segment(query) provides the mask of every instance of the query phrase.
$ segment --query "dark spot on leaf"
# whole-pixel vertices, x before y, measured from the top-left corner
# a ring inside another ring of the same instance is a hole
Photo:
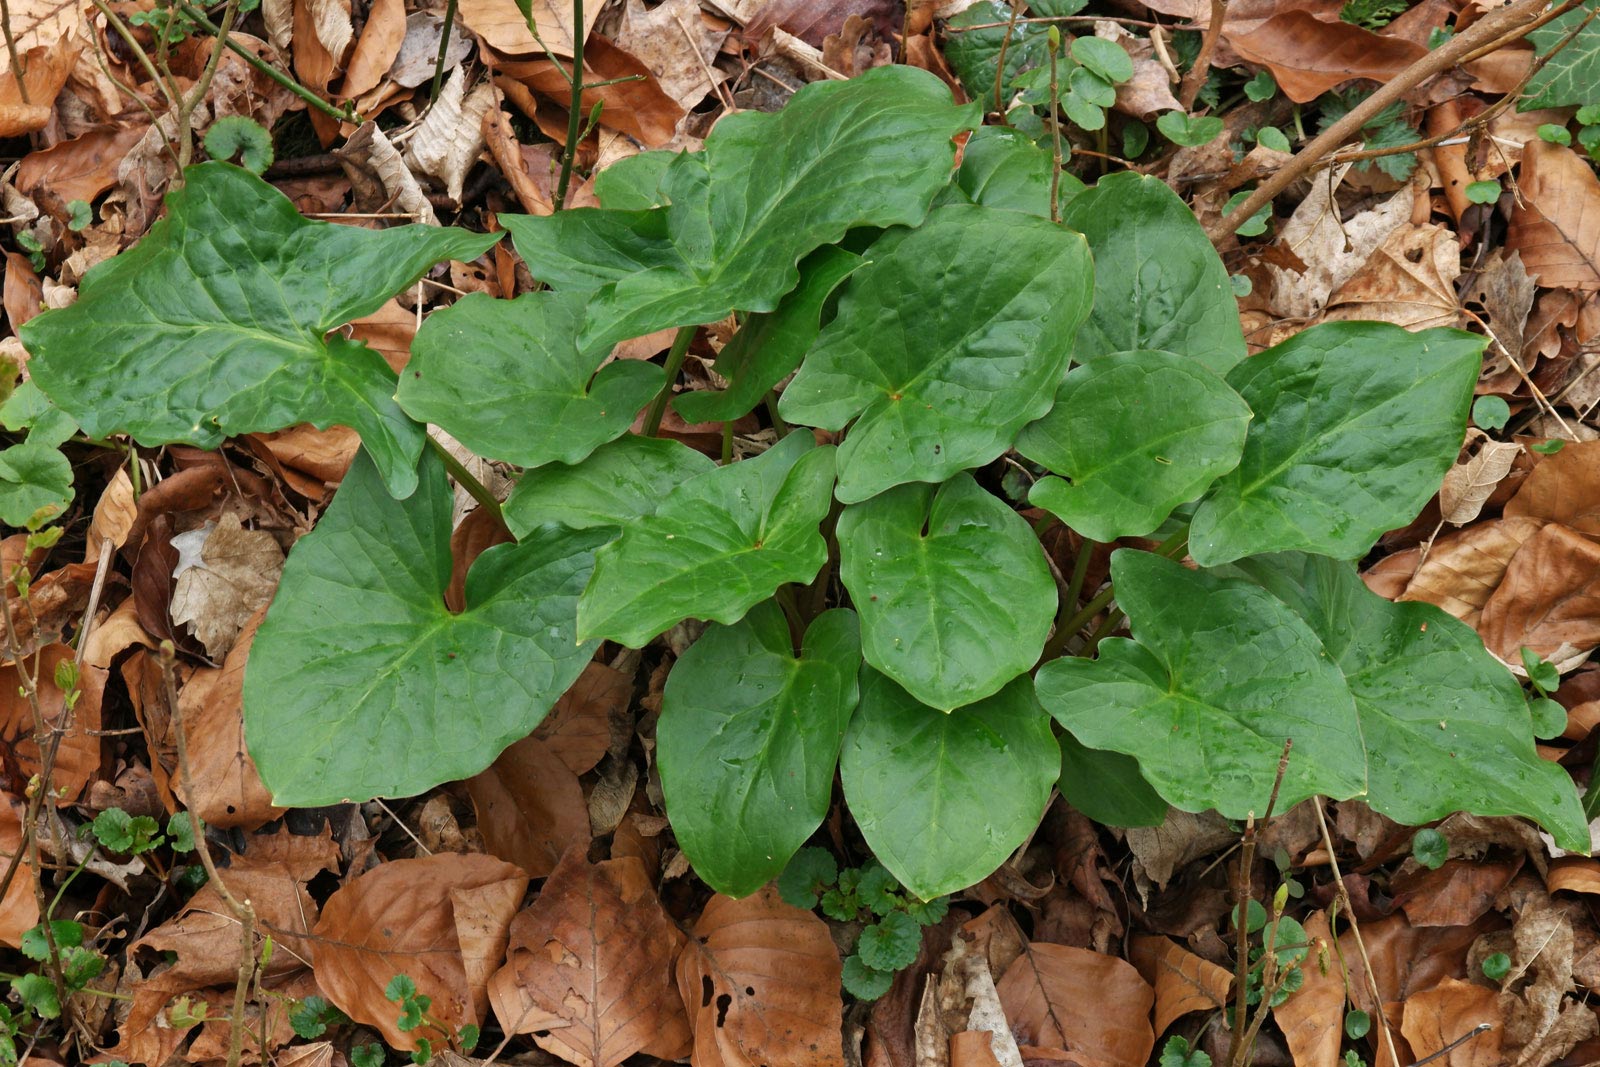
[[[730,995],[724,994],[716,997],[717,1009],[717,1016],[715,1025],[720,1028],[724,1025],[726,1016],[732,1000]]]
[[[710,1005],[714,991],[714,986],[712,980],[707,976],[702,976],[702,1008]]]

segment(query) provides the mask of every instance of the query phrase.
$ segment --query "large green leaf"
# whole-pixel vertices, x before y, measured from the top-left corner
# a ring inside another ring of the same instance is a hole
[[[398,401],[415,419],[437,424],[477,454],[532,468],[553,462],[577,464],[601,445],[626,433],[637,414],[663,386],[663,368],[640,360],[618,360],[603,366],[609,348],[578,349],[572,341],[584,323],[586,298],[584,293],[540,291],[506,301],[475,293],[428,318],[412,343],[412,358],[401,377]]]
[[[1518,105],[1519,111],[1600,103],[1597,87],[1600,83],[1600,18],[1594,18],[1596,2],[1589,2],[1530,32],[1528,36],[1539,56],[1547,55],[1582,23],[1588,20],[1573,39],[1548,59],[1546,63],[1532,74],[1525,87],[1525,95]]]
[[[147,446],[181,441],[211,449],[232,434],[275,430],[301,422],[348,425],[358,431],[393,494],[403,497],[413,491],[424,430],[403,413],[394,398],[397,378],[378,353],[331,330],[375,310],[441,258],[473,259],[495,243],[496,235],[417,225],[377,231],[305,220],[284,195],[244,169],[212,161],[187,171],[187,184],[167,197],[168,214],[135,246],[88,272],[74,305],[37,316],[21,329],[34,381],[94,438],[125,432]]]
[[[504,518],[510,531],[519,538],[540,525],[553,522],[575,529],[603,526],[620,527],[640,516],[652,513],[671,489],[688,479],[713,470],[716,465],[707,457],[674,440],[627,435],[598,449],[583,462],[574,466],[553,464],[524,473],[504,505]]]
[[[800,285],[783,297],[775,311],[752,315],[718,354],[714,369],[730,383],[724,391],[699,390],[678,395],[672,403],[680,415],[689,423],[732,421],[754,409],[780,381],[794,371],[819,334],[825,304],[838,286],[863,263],[862,257],[836,246],[825,246],[812,253],[800,267]]]
[[[1194,498],[1239,462],[1251,413],[1244,401],[1220,378],[1193,360],[1165,352],[1133,352],[1103,355],[1069,373],[1049,414],[1024,429],[1015,443],[1018,452],[1064,478],[1043,478],[1030,490],[1029,501],[1052,512],[1084,536],[1102,542],[1154,532],[1177,505]]]
[[[579,602],[578,631],[583,640],[599,637],[637,648],[686,617],[731,624],[785,583],[811,581],[827,560],[827,548],[818,526],[829,510],[834,471],[834,448],[816,447],[811,434],[797,431],[757,458],[721,467],[681,483],[666,496],[656,510],[625,525],[621,538],[599,550],[592,579]]]
[[[913,225],[921,221],[935,193],[947,182],[954,159],[953,136],[979,123],[977,106],[955,106],[945,85],[927,72],[904,66],[885,66],[846,81],[818,82],[801,89],[779,113],[741,112],[719,122],[701,155],[679,155],[659,181],[669,207],[638,211],[574,210],[547,217],[500,216],[533,274],[556,288],[596,288],[580,343],[585,350],[668,327],[717,321],[734,310],[769,311],[798,281],[798,261],[818,246],[836,242],[855,226]]]
[[[875,855],[904,886],[924,900],[964,888],[990,875],[1036,828],[1059,770],[1059,752],[1048,718],[1035,699],[1028,679],[1020,678],[984,701],[945,714],[921,704],[888,678],[863,667],[859,707],[847,733],[839,764],[845,797],[863,835]]]
[[[963,472],[939,487],[921,484],[900,486],[843,510],[837,524],[842,580],[861,616],[865,660],[924,703],[944,711],[985,698],[1034,665],[1044,645],[1058,603],[1055,586],[1039,543],[1024,519]]]
[[[1195,513],[1189,542],[1193,559],[1207,566],[1265,552],[1299,550],[1352,559],[1365,553],[1383,532],[1410,522],[1436,490],[1457,456],[1486,338],[1455,330],[1434,329],[1413,333],[1388,323],[1338,322],[1313,327],[1237,366],[1227,377],[1254,413],[1240,465],[1215,484]]]
[[[1567,771],[1537,755],[1525,695],[1509,671],[1486,651],[1476,631],[1432,605],[1418,602],[1393,603],[1369,591],[1351,563],[1296,552],[1248,559],[1227,567],[1257,582],[1299,614],[1319,636],[1327,652],[1344,673],[1356,701],[1367,756],[1368,804],[1401,823],[1418,826],[1459,810],[1482,815],[1522,815],[1542,823],[1565,849],[1588,851],[1589,833],[1577,792]]]
[[[1071,732],[1063,732],[1058,739],[1062,754],[1061,774],[1057,787],[1066,801],[1095,821],[1109,826],[1126,827],[1156,826],[1163,822],[1169,806],[1140,773],[1137,760],[1123,753],[1085,747]]]
[[[404,502],[391,499],[369,458],[360,454],[316,529],[297,542],[287,561],[276,597],[250,651],[243,685],[248,750],[278,804],[314,806],[381,796],[406,796],[483,771],[505,747],[528,734],[580,673],[595,647],[575,640],[576,601],[607,531],[544,529],[522,543],[493,546],[477,558],[466,579],[466,612],[452,615],[442,601],[452,570],[450,547],[452,493],[440,460],[429,451],[421,460],[419,490]]]
[[[919,229],[890,231],[868,251],[869,264],[855,274],[840,299],[838,311],[780,400],[780,413],[789,421],[836,430],[856,420],[839,452],[839,501],[855,503],[904,482],[946,480],[957,472],[989,462],[1010,448],[1020,428],[1049,410],[1068,364],[1074,332],[1088,311],[1093,289],[1093,268],[1083,238],[1046,220],[1015,212],[960,205],[938,209]]]
[[[1054,160],[1051,152],[1016,130],[1000,126],[984,126],[974,133],[964,147],[961,165],[957,172],[954,185],[973,203],[995,208],[1020,211],[1046,218],[1050,217],[1050,175]],[[1082,180],[1063,172],[1058,191],[1058,205],[1064,205],[1085,189]]]
[[[1134,638],[1103,641],[1096,661],[1065,657],[1046,664],[1035,677],[1039,699],[1055,718],[1087,747],[1135,756],[1145,779],[1173,805],[1192,812],[1214,807],[1230,819],[1265,811],[1285,739],[1294,741],[1279,800],[1282,810],[1316,793],[1342,800],[1365,792],[1366,779],[1360,729],[1354,702],[1343,676],[1309,626],[1282,602],[1254,584],[1193,571],[1154,554],[1123,549],[1112,554],[1112,578],[1119,605],[1126,611]]]
[[[827,814],[840,747],[857,700],[857,678],[861,663],[858,625],[854,612],[833,609],[818,616],[807,630],[803,655],[796,657],[785,615],[773,601],[765,601],[734,626],[713,626],[677,660],[667,680],[657,732],[658,759],[668,815],[679,843],[701,877],[716,891],[735,897],[747,896],[778,875]]]
[[[1095,257],[1094,310],[1078,334],[1074,358],[1083,363],[1104,353],[1149,349],[1171,352],[1193,359],[1221,375],[1245,357],[1246,349],[1228,273],[1190,208],[1160,179],[1126,172],[1107,176],[1071,201],[1063,214],[1063,222],[1085,234]]]

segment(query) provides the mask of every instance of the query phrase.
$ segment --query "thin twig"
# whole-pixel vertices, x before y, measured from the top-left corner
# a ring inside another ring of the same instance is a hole
[[[1020,0],[1009,0],[1011,8],[1011,17],[1006,26],[1006,30],[998,50],[997,67],[994,84],[995,113],[1004,115],[1003,88],[1004,74],[1007,51],[1021,12]]]
[[[25,73],[16,44],[11,24],[11,19],[8,0],[0,0],[0,29],[2,29],[11,67],[12,76],[17,86],[21,102],[26,105],[31,103],[30,96],[25,81]]]
[[[1226,0],[1210,0],[1210,21],[1203,35],[1200,50],[1192,67],[1181,83],[1178,98],[1183,110],[1190,110],[1200,91],[1204,87],[1210,70],[1212,57],[1221,34],[1225,18]]]
[[[1246,1037],[1248,1029],[1248,1006],[1246,998],[1249,969],[1248,946],[1248,903],[1253,897],[1253,869],[1258,831],[1253,810],[1247,814],[1246,828],[1241,843],[1241,856],[1235,890],[1236,961],[1235,966],[1235,1011],[1228,1060],[1235,1067],[1241,1067],[1249,1046]],[[1269,824],[1278,798],[1292,748],[1292,738],[1286,738],[1276,770],[1275,777],[1261,825],[1262,831]],[[1260,1014],[1264,1015],[1269,1009],[1271,997],[1267,994],[1264,969],[1263,995]]]
[[[565,207],[567,195],[580,141],[580,126],[582,118],[583,66],[584,39],[585,35],[583,0],[572,0],[573,16],[572,42],[573,46],[571,89],[567,137],[560,174],[553,205],[553,211],[560,211]]]

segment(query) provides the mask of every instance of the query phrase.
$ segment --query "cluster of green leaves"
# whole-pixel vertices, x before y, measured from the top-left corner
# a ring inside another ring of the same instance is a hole
[[[1579,125],[1576,140],[1593,161],[1600,162],[1600,103],[1590,103],[1578,108],[1573,119]],[[1568,146],[1574,142],[1574,136],[1569,127],[1563,124],[1547,123],[1537,127],[1537,135],[1547,142]]]
[[[432,998],[418,992],[415,980],[401,973],[393,977],[385,988],[385,997],[401,1007],[395,1024],[403,1032],[410,1033],[425,1026],[445,1037],[451,1046],[463,1053],[470,1053],[479,1041],[479,1026],[470,1023],[456,1029],[430,1014]],[[302,1018],[310,1028],[321,1026],[324,1030],[330,1022],[337,1021],[332,1014],[338,1011],[325,1003],[309,1008],[302,1002]],[[433,1040],[427,1037],[417,1037],[416,1043],[418,1047],[410,1053],[412,1063],[421,1067],[433,1059]],[[363,1048],[363,1058],[377,1066],[382,1064],[386,1058],[381,1045],[374,1044]]]
[[[1362,150],[1383,149],[1413,143],[1422,138],[1419,129],[1408,119],[1404,101],[1397,101],[1383,109],[1362,125],[1360,132]],[[1368,91],[1353,88],[1326,93],[1318,99],[1320,129],[1326,130],[1343,117],[1369,95]],[[1408,180],[1418,164],[1415,152],[1402,152],[1382,156],[1357,164],[1359,169],[1374,165],[1383,173],[1398,181]]]
[[[71,464],[59,448],[77,432],[77,424],[48,401],[31,380],[12,390],[14,369],[0,364],[0,388],[11,392],[0,403],[0,427],[15,433],[27,433],[24,439],[0,450],[0,523],[13,528],[34,532],[63,517],[74,496]]]
[[[840,870],[832,854],[823,848],[807,847],[798,850],[776,882],[781,898],[791,905],[809,910],[819,905],[825,915],[842,923],[863,923],[856,937],[855,949],[844,961],[842,979],[845,990],[861,1000],[874,1000],[888,992],[895,973],[915,963],[921,944],[921,928],[943,920],[949,905],[944,896],[925,901],[906,893],[888,870],[876,863]]]
[[[1370,30],[1377,30],[1387,25],[1405,11],[1409,5],[1405,0],[1346,0],[1340,11],[1340,20]]]
[[[336,326],[377,306],[441,257],[476,257],[496,238],[422,226],[374,232],[309,222],[249,173],[216,161],[196,168],[144,242],[89,274],[77,304],[23,327],[39,387],[91,433],[202,444],[304,420],[354,425],[366,446],[316,529],[295,545],[243,683],[248,743],[265,783],[286,806],[413,793],[475,773],[536,726],[604,639],[637,648],[689,618],[711,623],[670,671],[656,749],[668,813],[685,853],[711,887],[742,896],[780,874],[826,816],[836,769],[856,825],[880,862],[913,897],[929,900],[984,878],[1032,832],[1054,785],[1095,818],[1126,825],[1159,821],[1168,804],[1238,817],[1264,808],[1284,739],[1295,740],[1279,803],[1359,796],[1396,820],[1419,824],[1459,809],[1536,818],[1566,847],[1585,848],[1588,828],[1569,777],[1537,756],[1523,690],[1469,628],[1426,603],[1389,603],[1366,590],[1352,562],[1423,507],[1456,457],[1485,340],[1465,333],[1352,322],[1322,324],[1248,359],[1226,270],[1188,208],[1159,180],[1118,173],[1081,192],[1050,222],[1051,154],[1011,131],[974,133],[957,168],[956,140],[980,119],[926,72],[891,66],[801,90],[781,113],[729,115],[697,153],[646,153],[612,166],[596,182],[603,208],[500,220],[544,289],[507,302],[472,296],[428,318],[402,377]],[[671,384],[657,365],[605,359],[618,340],[720,320],[736,311],[743,325],[716,364],[729,388],[675,400],[684,418],[742,418],[792,374],[774,409],[794,430],[755,458],[719,465],[679,443],[629,434],[636,413]],[[1100,643],[1098,657],[1041,660],[1053,627],[1071,621],[1034,530],[992,487],[991,464],[1015,449],[1031,467],[1030,500],[1091,541],[1159,537],[1202,567],[1126,547],[1111,556],[1112,591],[1133,635]],[[441,459],[423,449],[426,420],[487,457],[527,468],[504,509],[516,541],[486,550],[467,573],[463,613],[446,611],[452,491]]]

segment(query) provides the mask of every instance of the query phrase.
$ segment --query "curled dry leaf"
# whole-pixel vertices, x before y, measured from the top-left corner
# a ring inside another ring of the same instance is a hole
[[[434,104],[427,112],[405,148],[406,159],[413,167],[441,185],[453,202],[460,203],[466,173],[476,162],[486,143],[482,129],[482,118],[494,102],[494,90],[489,82],[479,82],[469,92],[465,90],[466,76],[464,69],[459,67],[451,75]]]
[[[317,927],[314,961],[319,986],[328,1000],[353,1019],[378,1029],[392,1048],[413,1050],[418,1037],[426,1036],[443,1046],[443,1036],[426,1027],[406,1033],[397,1027],[398,1007],[384,996],[385,987],[398,974],[413,978],[419,993],[432,997],[431,1015],[448,1026],[481,1025],[482,990],[471,987],[457,901],[458,895],[493,887],[501,930],[509,925],[529,881],[518,867],[484,855],[443,854],[383,863],[340,888],[328,899]],[[482,899],[473,895],[470,910],[475,954],[479,956],[488,918]],[[481,980],[482,967],[472,969]]]
[[[1427,48],[1399,38],[1382,36],[1344,21],[1323,21],[1304,10],[1289,10],[1274,15],[1249,33],[1225,33],[1235,52],[1246,60],[1269,67],[1285,95],[1296,103],[1307,103],[1343,83],[1357,78],[1384,82],[1427,53]]]
[[[1446,474],[1439,495],[1441,516],[1446,522],[1460,526],[1475,520],[1486,502],[1508,473],[1523,448],[1516,443],[1494,441],[1480,429],[1471,428],[1463,449],[1462,456]]]
[[[747,1067],[758,1064],[805,1064],[809,1067],[844,1067],[841,1038],[842,1004],[840,997],[841,962],[825,923],[813,914],[784,903],[770,885],[739,901],[718,894],[709,901],[677,966],[677,987],[689,1011],[694,1043],[692,1062],[698,1067]]]
[[[1499,586],[1512,559],[1520,548],[1544,524],[1539,520],[1524,518],[1507,518],[1471,526],[1438,539],[1399,598],[1404,601],[1422,601],[1431,603],[1469,625],[1477,627],[1485,605]]]
[[[1416,1058],[1432,1055],[1471,1031],[1481,1023],[1490,1023],[1491,1029],[1450,1052],[1444,1062],[1451,1067],[1496,1067],[1507,1062],[1502,1050],[1504,1024],[1494,990],[1469,982],[1446,977],[1437,987],[1411,995],[1406,1001],[1401,1031]]]
[[[1543,286],[1587,291],[1600,290],[1600,180],[1585,160],[1569,148],[1535,138],[1525,143],[1518,185],[1521,199],[1513,212],[1506,240],[1507,248],[1519,252],[1528,272]]]
[[[1009,967],[996,986],[1019,1043],[1080,1052],[1109,1067],[1144,1067],[1154,1046],[1155,1036],[1150,1021],[1155,992],[1132,965],[1118,958],[1068,946],[1035,942]]]
[[[125,468],[119,467],[96,503],[85,546],[85,564],[98,562],[104,543],[109,540],[113,550],[119,549],[126,544],[138,512],[131,481]]]
[[[1321,314],[1329,296],[1355,274],[1392,232],[1409,221],[1414,198],[1408,187],[1387,200],[1342,222],[1332,197],[1349,168],[1348,164],[1328,176],[1320,174],[1283,228],[1274,249],[1287,249],[1305,265],[1303,272],[1267,263],[1262,267],[1272,282],[1267,309],[1281,318],[1314,319]]]
[[[1586,535],[1600,536],[1600,442],[1579,442],[1569,444],[1556,454],[1543,458],[1523,482],[1516,495],[1507,503],[1504,513],[1507,518],[1520,517],[1562,524]]]
[[[238,516],[229,511],[214,526],[176,536],[172,542],[180,551],[170,609],[173,625],[184,625],[199,639],[212,659],[220,661],[232,648],[246,623],[270,603],[284,564],[284,553],[274,537],[263,531],[242,529]]]
[[[533,904],[513,919],[506,963],[489,982],[488,993],[497,1017],[506,1033],[533,1033],[539,1046],[581,1067],[614,1067],[641,1050],[667,1058],[681,1058],[688,1048],[689,1026],[672,981],[672,966],[685,938],[662,907],[640,862],[632,857],[589,864],[581,846],[568,851]]]
[[[1146,982],[1153,987],[1155,999],[1154,1027],[1157,1033],[1165,1032],[1169,1025],[1179,1017],[1193,1011],[1214,1010],[1228,1005],[1233,976],[1227,969],[1193,954],[1166,937],[1142,934],[1134,936],[1129,958]]]
[[[1600,545],[1567,527],[1551,523],[1540,528],[1515,552],[1500,584],[1485,605],[1478,627],[1488,649],[1507,663],[1520,663],[1519,650],[1526,646],[1542,657],[1552,657],[1565,650],[1588,650],[1600,645]]]
[[[1391,232],[1363,265],[1329,297],[1326,320],[1378,320],[1415,330],[1459,326],[1462,316],[1454,282],[1460,273],[1460,246],[1453,232],[1440,225],[1418,226],[1407,223]]]

